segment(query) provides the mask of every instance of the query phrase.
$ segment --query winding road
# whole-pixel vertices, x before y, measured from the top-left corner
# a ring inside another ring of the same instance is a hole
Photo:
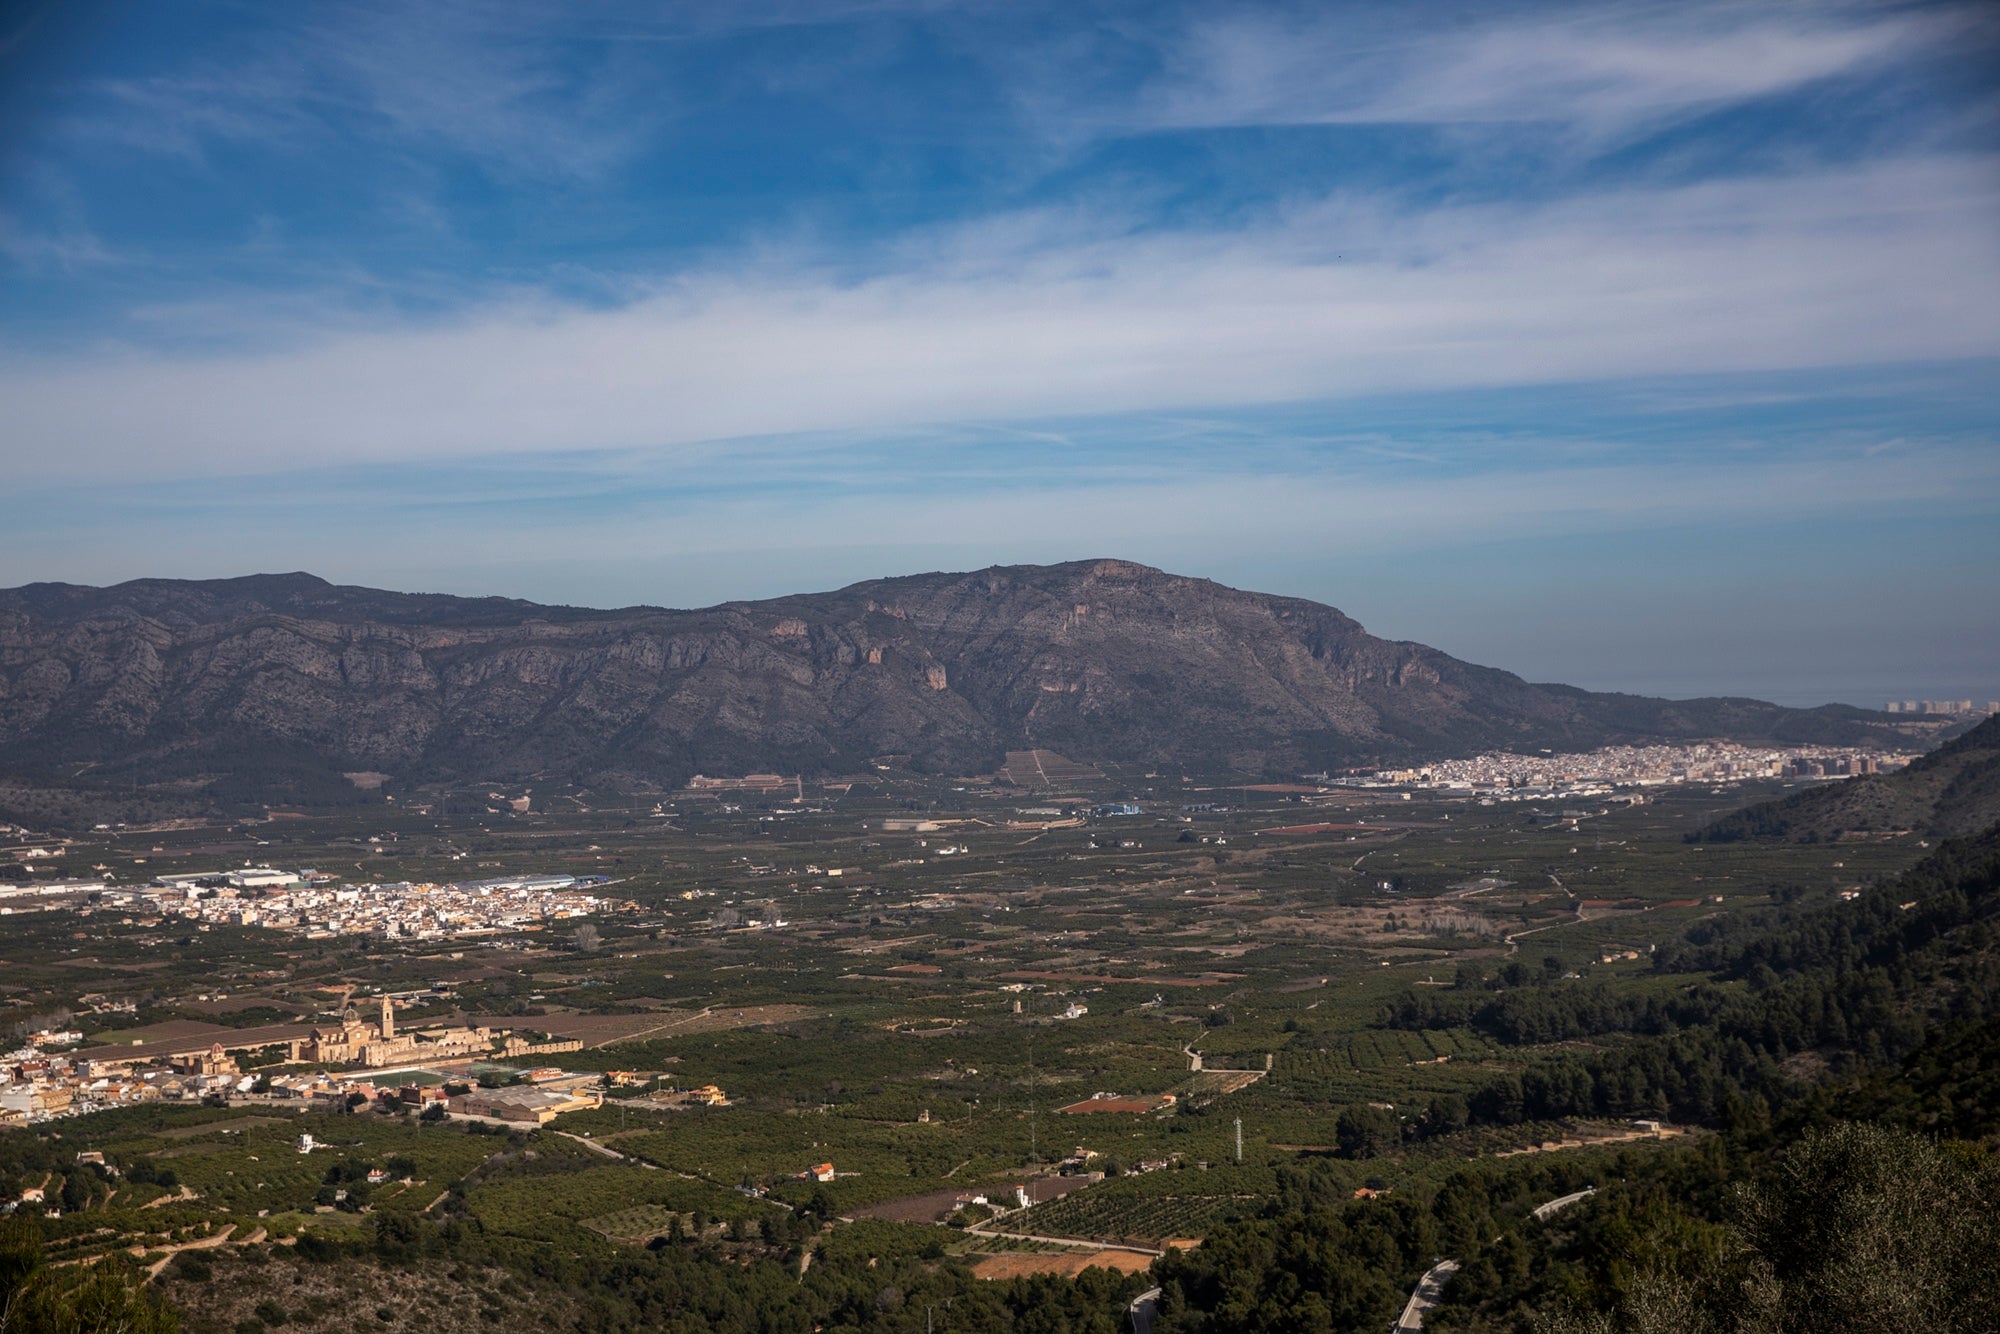
[[[1417,1284],[1392,1330],[1392,1334],[1405,1334],[1423,1329],[1425,1312],[1437,1304],[1444,1285],[1459,1268],[1459,1262],[1455,1260],[1441,1260],[1423,1275]]]
[[[1397,1321],[1391,1330],[1391,1334],[1415,1334],[1423,1329],[1425,1312],[1438,1304],[1444,1286],[1460,1267],[1459,1260],[1443,1259],[1434,1264],[1418,1281]],[[1594,1194],[1596,1187],[1590,1187],[1549,1201],[1531,1211],[1536,1220],[1542,1220]]]

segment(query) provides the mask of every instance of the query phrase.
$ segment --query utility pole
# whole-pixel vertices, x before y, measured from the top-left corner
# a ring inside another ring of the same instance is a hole
[[[1242,1136],[1242,1123],[1241,1118],[1237,1117],[1234,1122],[1235,1140],[1235,1160],[1239,1165],[1242,1160],[1243,1151]]]
[[[1032,1055],[1033,1029],[1030,1018],[1030,1029],[1027,1040],[1027,1053],[1029,1074],[1028,1089],[1031,1141],[1031,1162],[1039,1164],[1038,1148],[1036,1133],[1035,1073]]]

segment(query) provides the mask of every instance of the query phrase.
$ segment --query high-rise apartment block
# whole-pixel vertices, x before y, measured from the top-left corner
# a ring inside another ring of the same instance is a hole
[[[1972,699],[1957,700],[1907,700],[1886,702],[1885,711],[1894,714],[1912,714],[1958,716],[1989,716],[2000,713],[2000,701],[1986,701],[1983,706],[1976,707]]]

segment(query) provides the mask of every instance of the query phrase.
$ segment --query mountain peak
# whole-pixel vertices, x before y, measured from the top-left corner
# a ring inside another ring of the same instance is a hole
[[[0,764],[39,768],[145,756],[164,769],[204,774],[283,763],[331,774],[368,768],[408,778],[527,775],[585,780],[618,775],[670,784],[696,772],[850,772],[889,752],[940,772],[994,772],[1007,750],[1045,747],[1079,760],[1279,774],[1506,748],[1585,749],[1612,741],[1720,736],[1893,743],[1889,721],[1852,710],[1793,710],[1746,700],[1670,702],[1535,685],[1421,645],[1376,639],[1335,608],[1170,574],[1139,562],[1103,557],[1054,565],[903,576],[832,591],[685,612],[646,607],[607,611],[341,587],[302,573],[210,581],[141,580],[101,590],[48,584],[0,592]]]
[[[1136,562],[1113,558],[1103,558],[1091,562],[1089,571],[1091,578],[1103,580],[1128,580],[1164,574],[1162,570]]]

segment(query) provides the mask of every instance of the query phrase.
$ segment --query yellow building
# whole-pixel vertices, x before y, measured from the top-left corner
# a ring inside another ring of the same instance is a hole
[[[340,1025],[315,1026],[308,1037],[291,1042],[291,1061],[333,1065],[360,1064],[374,1068],[409,1062],[488,1054],[495,1040],[489,1028],[449,1027],[401,1035],[396,1030],[392,1003],[386,995],[381,999],[380,1020],[373,1024],[361,1021],[353,1006],[345,1010]]]

